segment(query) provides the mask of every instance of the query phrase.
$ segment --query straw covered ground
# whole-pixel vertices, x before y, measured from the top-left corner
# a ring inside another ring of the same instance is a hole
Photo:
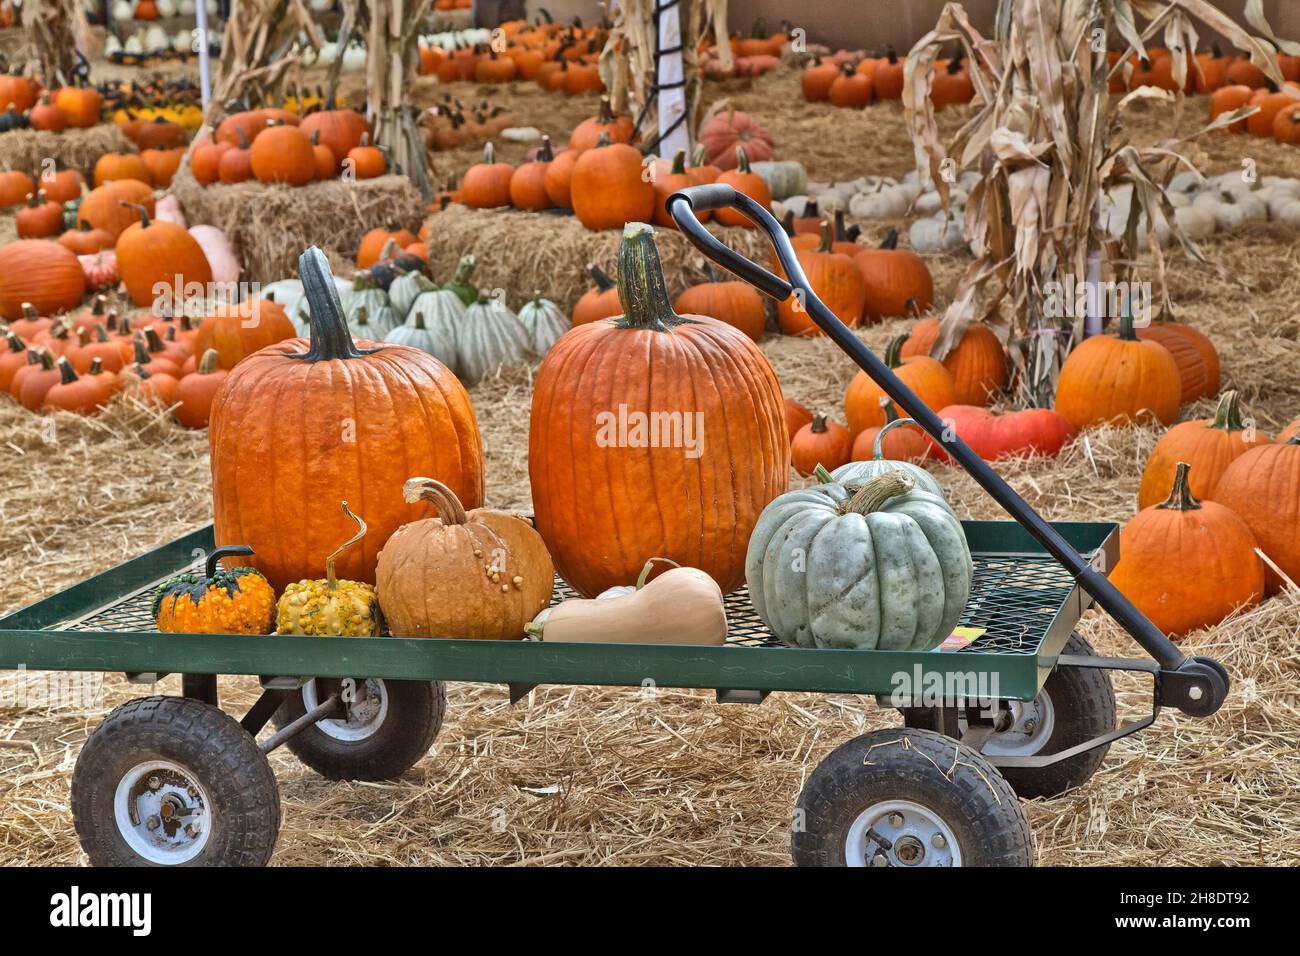
[[[783,864],[788,862],[789,815],[803,781],[830,749],[869,729],[897,725],[897,715],[860,698],[779,693],[758,707],[718,706],[709,693],[560,687],[540,688],[512,708],[502,686],[451,685],[448,718],[432,753],[401,780],[383,784],[325,783],[282,751],[273,757],[285,807],[276,861],[285,864]],[[1300,719],[1300,594],[1292,592],[1184,642],[1185,650],[1217,656],[1235,677],[1232,694],[1218,715],[1198,722],[1166,711],[1152,729],[1114,744],[1101,771],[1084,788],[1055,799],[1026,804],[1041,865],[1300,864],[1300,818],[1293,805],[1300,777],[1294,731]],[[205,435],[181,431],[145,409],[120,402],[99,419],[39,419],[0,401],[0,608],[15,608],[210,520]],[[1180,317],[1209,333],[1222,353],[1226,387],[1238,388],[1262,429],[1271,431],[1300,413],[1300,245],[1293,234],[1268,225],[1213,239],[1206,249],[1224,273],[1173,259],[1170,282]],[[109,675],[100,705],[59,709],[42,706],[40,675],[29,675],[25,707],[11,677],[0,688],[0,863],[75,863],[82,859],[70,824],[68,782],[80,745],[109,708],[144,691]],[[793,78],[787,75],[723,87],[738,108],[754,111],[774,130],[787,155],[804,158],[815,178],[906,172],[912,155],[898,110],[879,105],[862,117],[792,101]],[[1142,462],[1158,435],[1152,428],[1090,430],[1057,460],[1027,459],[997,466],[1019,492],[1048,518],[1123,521],[1132,515]],[[490,377],[471,390],[487,449],[490,505],[529,506],[526,460],[531,368]],[[829,343],[768,336],[763,345],[790,397],[837,414],[853,368]],[[1238,167],[1246,149],[1264,174],[1300,175],[1300,157],[1270,144],[1219,137],[1198,157],[1211,173]],[[574,236],[556,219],[552,241],[574,251],[549,261],[558,274],[546,290],[580,289],[583,260],[604,242]],[[959,472],[940,466],[935,471],[962,517],[1000,517],[997,507]],[[549,116],[547,105],[582,116],[593,106],[520,89],[492,91],[523,116]],[[1141,650],[1095,611],[1080,628],[1103,654],[1134,655]],[[525,253],[485,219],[480,281],[496,284],[493,263]],[[1138,717],[1150,700],[1143,682],[1122,676],[1115,680],[1124,717]],[[966,258],[932,259],[941,307]],[[907,324],[899,320],[865,330],[862,338],[878,349]],[[251,703],[256,683],[230,679],[221,689],[231,703]],[[1133,119],[1145,136],[1160,118],[1152,111]],[[1190,131],[1204,104],[1194,100],[1182,127]],[[877,239],[890,223],[869,223],[868,236]],[[1183,416],[1204,416],[1205,402]],[[179,691],[173,677],[159,691]]]

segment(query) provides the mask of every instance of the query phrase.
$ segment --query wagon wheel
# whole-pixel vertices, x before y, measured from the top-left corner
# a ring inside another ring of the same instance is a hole
[[[88,738],[77,760],[71,785],[73,823],[92,866],[259,866],[268,863],[275,845],[280,819],[279,793],[270,766],[254,740],[235,720],[212,706],[193,699],[158,696],[133,700],[116,708]]]
[[[1098,737],[1116,728],[1116,700],[1108,672],[1097,668],[1077,667],[1058,667],[1049,675],[1036,699],[1027,702],[1009,701],[1010,722],[985,740],[979,752],[996,763],[998,757],[1051,755]],[[1103,745],[1050,765],[1038,768],[1006,767],[1000,771],[1021,798],[1052,797],[1085,784],[1104,761],[1109,745]],[[1060,653],[1069,655],[1094,656],[1096,652],[1083,636],[1073,633]],[[964,733],[969,724],[964,715],[958,718],[958,731]],[[915,726],[910,715],[904,719],[907,726]]]
[[[934,732],[916,729],[891,729],[860,736],[835,750],[817,766],[800,795],[792,828],[792,858],[799,866],[1028,866],[1032,864],[1030,832],[1020,801],[998,771],[972,749]]]
[[[418,681],[359,678],[346,681],[315,679],[304,684],[300,692],[288,696],[273,717],[276,727],[283,728],[336,692],[347,702],[346,717],[322,719],[289,739],[286,746],[307,766],[328,779],[376,781],[400,776],[426,754],[440,730],[446,707],[446,690],[443,681]]]

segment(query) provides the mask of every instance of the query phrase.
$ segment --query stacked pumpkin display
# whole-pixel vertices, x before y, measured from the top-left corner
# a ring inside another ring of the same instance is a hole
[[[435,76],[443,83],[461,82],[496,83],[530,80],[546,91],[574,95],[605,90],[597,64],[608,34],[603,25],[585,27],[577,23],[567,26],[554,23],[543,10],[543,17],[535,25],[523,20],[505,21],[489,40],[466,37],[455,40],[449,47],[427,43],[420,46],[421,73]]]
[[[814,58],[804,69],[801,78],[801,88],[804,98],[811,102],[829,102],[832,106],[860,109],[875,101],[900,100],[903,92],[904,62],[890,46],[882,56],[869,56],[861,52]],[[967,63],[959,56],[934,62],[930,96],[936,110],[973,101],[975,91]]]
[[[70,85],[55,89],[45,90],[35,78],[19,74],[0,73],[0,103],[6,104],[5,110],[0,116],[0,132],[26,128],[42,131],[60,133],[70,129],[84,129],[98,125],[101,117],[101,94],[94,87],[83,85]]]
[[[370,142],[370,129],[365,117],[353,110],[329,108],[311,112],[302,117],[290,109],[269,107],[239,111],[225,117],[211,136],[195,143],[190,156],[190,169],[199,185],[234,184],[254,180],[260,183],[300,186],[341,177],[360,180],[385,175],[389,164],[383,149]]]

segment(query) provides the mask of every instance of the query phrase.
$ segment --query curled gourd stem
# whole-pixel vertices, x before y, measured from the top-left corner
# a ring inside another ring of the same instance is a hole
[[[350,511],[347,501],[343,500],[341,504],[343,513],[358,526],[358,532],[339,547],[326,558],[326,577],[330,591],[337,589],[337,580],[335,570],[335,559],[338,555],[363,538],[367,532],[367,525],[361,518]]]
[[[467,515],[459,499],[449,487],[435,479],[424,477],[414,477],[406,481],[403,486],[403,496],[405,501],[412,504],[424,501],[434,505],[444,525],[461,525],[466,523]]]
[[[228,546],[216,548],[208,554],[205,564],[205,577],[210,578],[214,577],[217,572],[221,559],[227,556],[242,556],[253,555],[254,551],[251,547],[244,545]]]
[[[636,590],[643,588],[654,565],[661,562],[665,563],[677,568],[683,567],[679,563],[671,559],[665,557],[657,556],[647,560],[636,581],[635,586]]]
[[[891,470],[875,477],[864,483],[840,509],[842,514],[855,513],[865,515],[878,511],[888,499],[907,494],[915,488],[915,480],[912,475],[900,470]]]
[[[1182,511],[1195,510],[1201,507],[1200,503],[1190,492],[1189,477],[1190,465],[1186,462],[1179,462],[1176,467],[1176,472],[1172,489],[1166,501],[1155,507],[1162,509]]]

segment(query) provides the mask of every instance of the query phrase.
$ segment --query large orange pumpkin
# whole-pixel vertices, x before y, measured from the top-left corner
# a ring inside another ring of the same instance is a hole
[[[327,556],[356,529],[337,508],[315,508],[317,502],[344,500],[370,527],[363,541],[337,558],[337,577],[374,583],[377,554],[387,539],[400,525],[429,515],[427,507],[407,505],[401,494],[407,471],[435,477],[450,487],[468,508],[482,505],[484,466],[481,438],[468,394],[443,363],[421,351],[403,346],[351,339],[324,254],[313,246],[302,257],[300,269],[311,307],[312,339],[293,339],[271,345],[248,357],[232,370],[213,401],[210,432],[215,541],[219,545],[237,542],[252,546],[256,554],[248,559],[278,591],[299,579],[319,577]]]
[[[1189,490],[1187,463],[1178,463],[1172,489],[1164,503],[1145,508],[1125,525],[1120,534],[1120,560],[1109,579],[1159,629],[1175,637],[1217,623],[1238,608],[1254,606],[1262,597],[1265,583],[1263,565],[1254,551],[1257,541],[1245,522],[1230,509],[1211,501],[1198,502]]]
[[[961,338],[941,361],[952,375],[957,396],[957,405],[986,405],[1007,386],[1008,380],[1008,362],[1006,354],[996,334],[982,322],[968,325]],[[917,323],[901,349],[901,357],[906,358],[918,355],[929,355],[939,337],[940,321],[932,317]]]
[[[643,175],[642,156],[638,149],[625,144],[608,144],[602,134],[602,143],[582,153],[575,163],[570,185],[570,197],[575,215],[590,230],[622,228],[625,223],[651,220],[655,206],[655,188]]]
[[[675,315],[670,305],[651,226],[629,222],[619,251],[619,289],[626,316],[573,327],[547,353],[535,380],[529,443],[529,471],[538,528],[562,577],[586,597],[634,581],[649,557],[662,557],[706,571],[727,592],[743,583],[746,543],[762,509],[787,487],[790,456],[780,384],[762,352],[742,332],[708,317]]]
[[[1123,422],[1154,418],[1167,425],[1177,420],[1182,387],[1177,364],[1168,350],[1157,342],[1140,340],[1135,333],[1131,317],[1121,317],[1118,335],[1096,335],[1084,340],[1071,351],[1061,369],[1057,386],[1056,409],[1080,428],[1108,422]]]
[[[255,298],[236,304],[217,305],[204,319],[198,330],[193,353],[202,356],[210,349],[216,350],[218,368],[231,369],[242,359],[263,347],[294,337],[296,332],[283,307],[269,299]]]
[[[201,246],[185,228],[175,223],[151,219],[147,210],[141,206],[137,208],[142,220],[126,228],[118,238],[115,248],[118,271],[134,303],[139,306],[166,304],[177,310],[181,302],[196,295],[206,297],[213,279],[211,267]]]
[[[84,274],[76,255],[57,242],[43,239],[23,239],[10,242],[0,247],[0,317],[15,321],[23,316],[23,303],[30,303],[41,314],[49,315],[77,307],[85,293]]]
[[[942,363],[926,355],[914,355],[903,359],[901,352],[907,336],[899,336],[891,342],[885,353],[885,364],[932,410],[937,412],[946,407],[957,404],[955,386],[952,376]],[[886,415],[881,400],[889,396],[863,371],[858,371],[847,388],[845,398],[845,412],[848,425],[855,436],[866,428],[886,425]]]
[[[1282,443],[1260,444],[1236,458],[1223,473],[1213,491],[1213,499],[1234,511],[1242,518],[1258,540],[1260,549],[1296,584],[1300,584],[1300,434]],[[1281,577],[1269,567],[1266,572],[1268,594],[1278,593],[1283,585]]]
[[[1151,451],[1144,469],[1138,495],[1138,508],[1147,508],[1163,500],[1172,481],[1179,461],[1192,465],[1190,491],[1197,498],[1213,498],[1214,489],[1223,473],[1234,460],[1255,445],[1269,442],[1268,437],[1244,426],[1240,416],[1238,392],[1231,390],[1222,395],[1214,419],[1183,422],[1176,425],[1163,435]]]

